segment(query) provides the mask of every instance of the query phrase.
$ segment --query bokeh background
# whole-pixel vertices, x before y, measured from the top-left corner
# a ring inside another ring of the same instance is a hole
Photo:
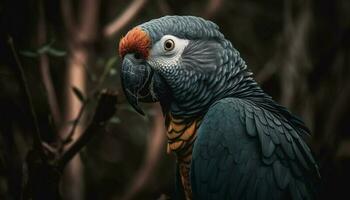
[[[108,88],[119,92],[117,111],[103,131],[95,135],[65,169],[59,188],[64,199],[168,199],[174,187],[175,160],[173,155],[166,154],[166,143],[162,115],[157,105],[144,105],[148,116],[143,117],[135,113],[126,102],[122,92],[119,77],[120,62],[117,50],[119,39],[131,28],[143,22],[166,15],[194,15],[209,19],[218,24],[224,34],[240,52],[264,90],[280,103],[304,119],[313,134],[309,142],[320,164],[322,178],[320,194],[321,199],[349,199],[350,153],[349,117],[350,113],[350,0],[273,0],[267,1],[249,0],[156,0],[2,0],[0,4],[0,128],[0,199],[19,199],[24,178],[23,165],[28,152],[32,148],[34,127],[30,119],[30,107],[26,102],[26,97],[15,69],[21,61],[32,98],[37,117],[43,143],[55,148],[61,139],[66,137],[84,103],[78,96],[92,100],[83,109],[83,117],[79,119],[73,140],[83,134],[94,108],[93,92]],[[19,55],[16,61],[11,46]]]

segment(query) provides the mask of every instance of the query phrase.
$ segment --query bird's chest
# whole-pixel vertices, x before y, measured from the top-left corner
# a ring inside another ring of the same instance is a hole
[[[182,185],[184,189],[187,200],[192,199],[192,192],[190,182],[190,176],[189,176],[192,157],[192,151],[194,142],[197,136],[196,132],[200,125],[202,118],[192,120],[188,120],[176,119],[169,114],[166,119],[167,133],[168,142],[167,147],[167,152],[175,154],[177,158],[177,162],[179,166],[179,172],[181,177]]]

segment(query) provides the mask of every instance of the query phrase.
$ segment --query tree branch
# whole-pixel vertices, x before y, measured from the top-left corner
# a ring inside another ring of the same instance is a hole
[[[82,134],[70,148],[63,153],[59,160],[57,165],[60,170],[63,170],[67,163],[85,146],[95,134],[95,133],[99,131],[103,128],[105,123],[112,117],[116,110],[117,98],[117,94],[109,91],[103,91],[101,94],[97,104],[96,110],[94,114],[93,118],[90,124],[86,130]]]
[[[291,19],[292,17],[290,1],[286,0],[286,10],[285,12],[290,14],[285,16],[285,38],[288,43],[288,48],[286,57],[285,61],[282,66],[283,66],[281,73],[283,78],[281,79],[282,91],[281,100],[282,104],[288,107],[292,106],[294,94],[296,90],[296,84],[293,83],[297,81],[297,77],[299,82],[304,78],[299,74],[298,76],[296,75],[298,70],[302,65],[301,61],[307,56],[307,52],[305,50],[305,41],[306,41],[310,25],[311,19],[310,7],[307,1],[300,15],[294,26]]]
[[[58,127],[61,122],[61,114],[58,106],[56,93],[52,82],[50,71],[49,63],[49,59],[46,53],[44,54],[40,54],[40,65],[39,65],[41,73],[43,83],[45,87],[47,93],[49,106],[51,111],[52,117],[56,127]],[[41,0],[39,3],[39,11],[38,32],[38,39],[37,37],[38,42],[38,46],[41,46],[45,44],[47,39],[46,28],[46,24],[44,12],[43,3]]]
[[[46,150],[45,154],[40,154],[46,157],[42,160],[38,151],[32,150],[27,153],[25,165],[23,172],[27,178],[23,183],[23,194],[22,199],[26,200],[33,199],[50,199],[57,200],[61,199],[60,195],[59,186],[63,171],[68,162],[84,147],[85,147],[92,137],[103,128],[106,122],[112,117],[116,110],[117,96],[115,93],[109,92],[102,92],[99,99],[93,119],[86,131],[81,136],[67,151],[62,154],[53,147],[43,141],[42,146]]]
[[[63,23],[65,27],[65,28],[70,36],[75,36],[73,35],[77,32],[76,29],[76,24],[73,15],[71,5],[72,0],[60,0],[61,4],[61,9],[62,13]]]
[[[148,0],[133,0],[133,1],[127,8],[123,13],[110,23],[103,29],[103,34],[106,38],[110,38],[114,35],[118,33],[131,19],[136,16],[137,12],[144,6],[147,1]]]
[[[34,109],[34,108],[31,95],[25,74],[21,63],[17,53],[14,45],[13,40],[10,36],[8,40],[9,45],[13,54],[14,58],[16,62],[15,72],[20,81],[20,84],[25,94],[25,100],[30,112],[30,118],[31,122],[34,127],[34,131],[32,132],[33,146],[33,150],[34,150],[39,154],[41,159],[44,161],[46,158],[45,159],[43,148],[41,142],[42,142],[41,137],[40,130],[38,124],[36,113]]]
[[[79,42],[88,43],[95,41],[96,36],[97,32],[97,27],[99,16],[100,0],[85,0],[84,3],[80,4],[81,6],[80,13],[80,17],[79,32],[77,33],[78,39]]]
[[[79,111],[77,118],[75,119],[74,120],[72,127],[69,133],[66,137],[67,138],[62,139],[59,151],[62,151],[65,145],[72,141],[73,136],[79,123],[80,122],[86,107],[88,103],[87,100],[82,104],[82,105]]]

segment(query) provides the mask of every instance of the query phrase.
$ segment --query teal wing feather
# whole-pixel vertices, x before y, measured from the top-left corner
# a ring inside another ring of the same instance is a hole
[[[194,145],[191,169],[191,182],[194,199],[219,199],[223,200],[230,199],[314,199],[314,182],[318,176],[318,168],[309,148],[306,144],[295,126],[282,116],[260,107],[248,100],[233,98],[227,98],[219,101],[212,106],[206,114],[198,131],[198,137]]]

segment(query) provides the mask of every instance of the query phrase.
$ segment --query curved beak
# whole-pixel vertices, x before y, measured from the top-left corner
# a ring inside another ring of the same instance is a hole
[[[152,85],[153,77],[153,71],[149,65],[143,60],[135,58],[134,54],[128,54],[124,56],[124,57],[121,69],[121,80],[123,89],[125,94],[128,101],[135,110],[142,115],[146,115],[139,105],[139,102],[153,102],[157,101],[157,97],[153,94],[153,83]]]

